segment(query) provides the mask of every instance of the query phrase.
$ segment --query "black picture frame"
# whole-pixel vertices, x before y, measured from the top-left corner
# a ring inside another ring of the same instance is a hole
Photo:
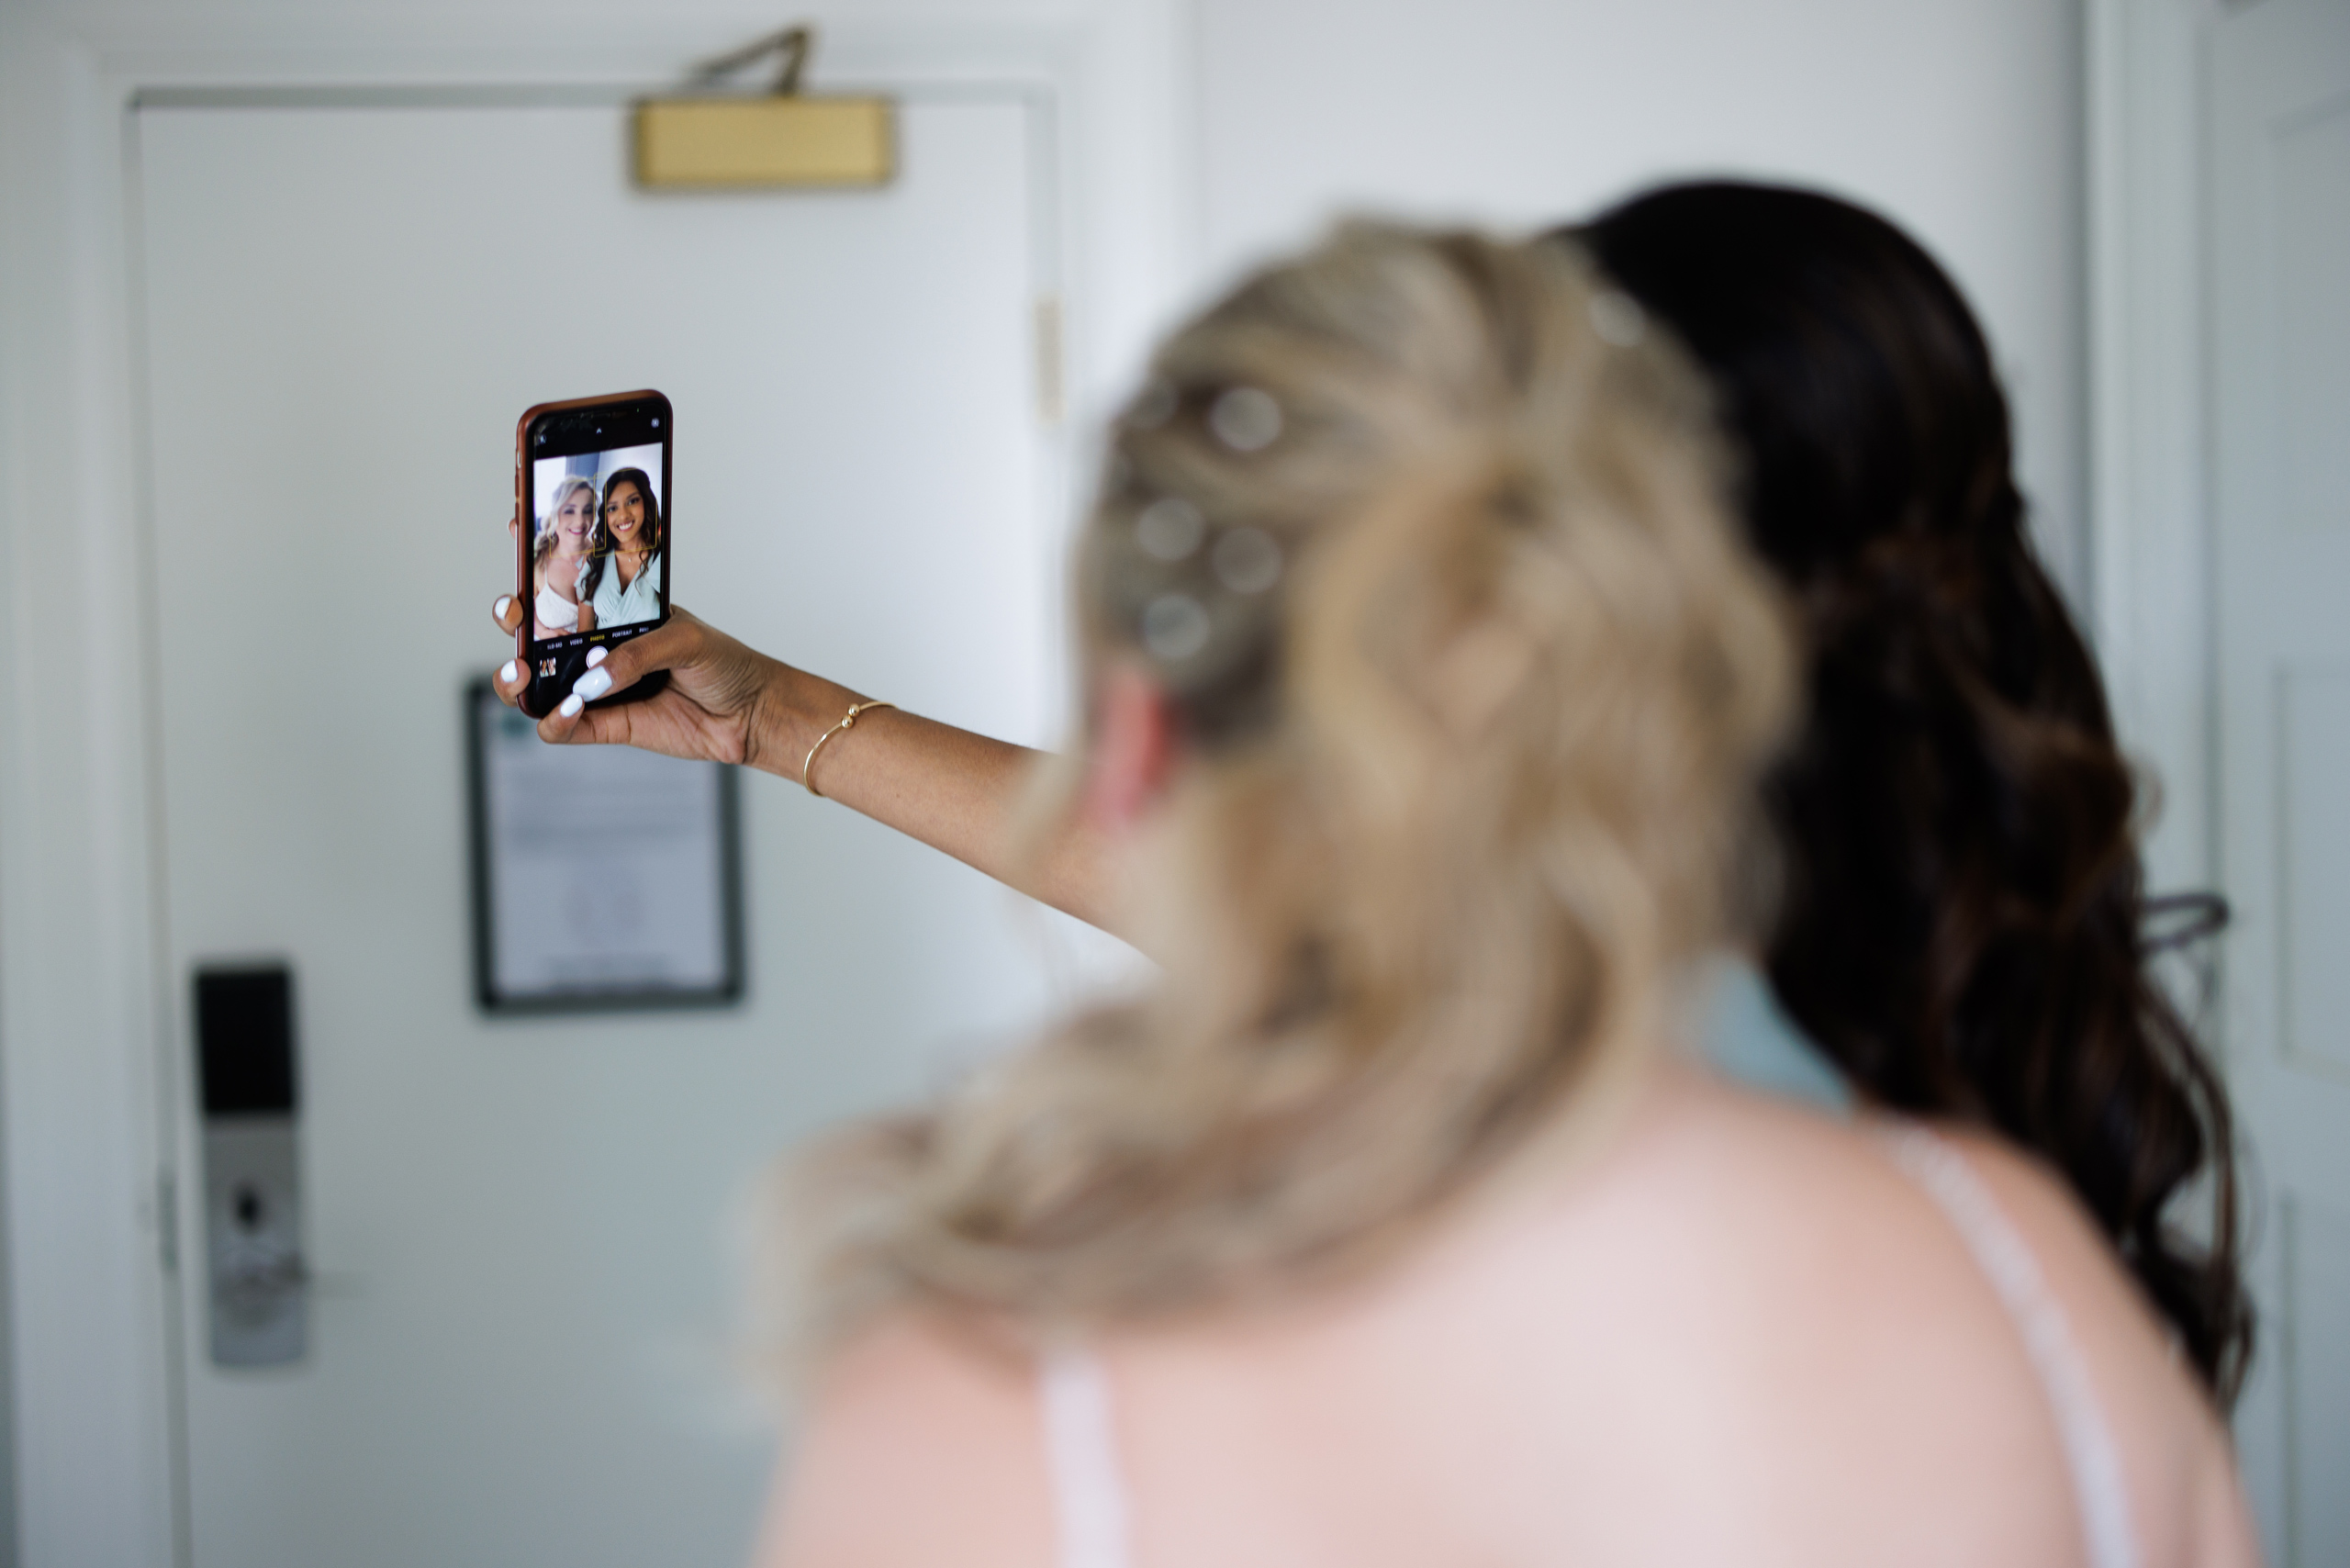
[[[715,984],[688,986],[635,982],[618,982],[514,991],[500,987],[498,946],[497,869],[501,858],[490,799],[489,757],[484,744],[484,721],[490,707],[529,724],[531,721],[501,702],[488,676],[466,682],[460,700],[467,777],[472,942],[475,1001],[481,1012],[491,1016],[513,1017],[669,1010],[704,1010],[737,1006],[747,993],[738,768],[716,763],[682,763],[677,766],[715,769],[716,928],[719,933],[719,978]]]

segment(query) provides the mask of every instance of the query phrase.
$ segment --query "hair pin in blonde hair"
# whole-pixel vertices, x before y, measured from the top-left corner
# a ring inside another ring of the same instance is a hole
[[[1235,386],[1222,393],[1211,407],[1208,420],[1211,431],[1225,447],[1240,453],[1254,453],[1269,446],[1281,435],[1283,420],[1280,405],[1270,394],[1252,386]]]
[[[1146,610],[1141,629],[1144,644],[1153,657],[1166,664],[1181,664],[1198,655],[1209,642],[1212,627],[1207,612],[1195,598],[1184,593],[1168,593],[1154,599]]]

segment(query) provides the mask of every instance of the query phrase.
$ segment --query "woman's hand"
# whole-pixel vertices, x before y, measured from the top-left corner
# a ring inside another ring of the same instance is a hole
[[[593,666],[575,684],[573,695],[538,723],[539,734],[549,743],[622,744],[674,756],[776,768],[773,757],[761,757],[759,721],[764,699],[785,667],[674,607],[667,625],[619,644],[609,655],[600,648],[590,653]],[[628,687],[649,674],[669,671],[669,686],[651,699],[602,709],[586,710],[585,702]],[[493,678],[498,693],[510,707],[517,704],[530,676],[520,661],[512,661]],[[501,597],[492,614],[502,633],[511,636],[527,610],[512,597]]]

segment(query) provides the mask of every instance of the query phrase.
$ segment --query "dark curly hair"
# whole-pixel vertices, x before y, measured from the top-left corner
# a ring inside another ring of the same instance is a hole
[[[1710,182],[1662,187],[1568,231],[1648,313],[1669,325],[1713,376],[1722,419],[1744,454],[1743,510],[1754,544],[1793,591],[1807,643],[1809,718],[1766,791],[1781,843],[1782,905],[1766,947],[1768,979],[1785,1008],[1871,1102],[1989,1126],[2061,1169],[2165,1317],[2219,1404],[2233,1402],[2250,1350],[2253,1318],[2241,1278],[2232,1113],[2223,1083],[2149,970],[2135,780],[2119,748],[2096,663],[2032,546],[2011,467],[2010,415],[1983,334],[1956,286],[1920,247],[1883,218],[1822,194]],[[2214,1202],[2209,1241],[2193,1245],[2168,1223],[2171,1201],[2208,1170]]]

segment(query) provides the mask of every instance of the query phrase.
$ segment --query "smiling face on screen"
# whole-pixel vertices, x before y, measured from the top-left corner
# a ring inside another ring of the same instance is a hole
[[[615,548],[631,551],[643,549],[647,542],[647,532],[644,526],[647,510],[645,498],[640,487],[632,479],[617,476],[608,488],[603,503],[603,517],[606,529]]]
[[[568,554],[582,554],[588,551],[589,535],[594,526],[594,492],[592,487],[582,484],[570,487],[556,509],[554,523],[560,552]]]

